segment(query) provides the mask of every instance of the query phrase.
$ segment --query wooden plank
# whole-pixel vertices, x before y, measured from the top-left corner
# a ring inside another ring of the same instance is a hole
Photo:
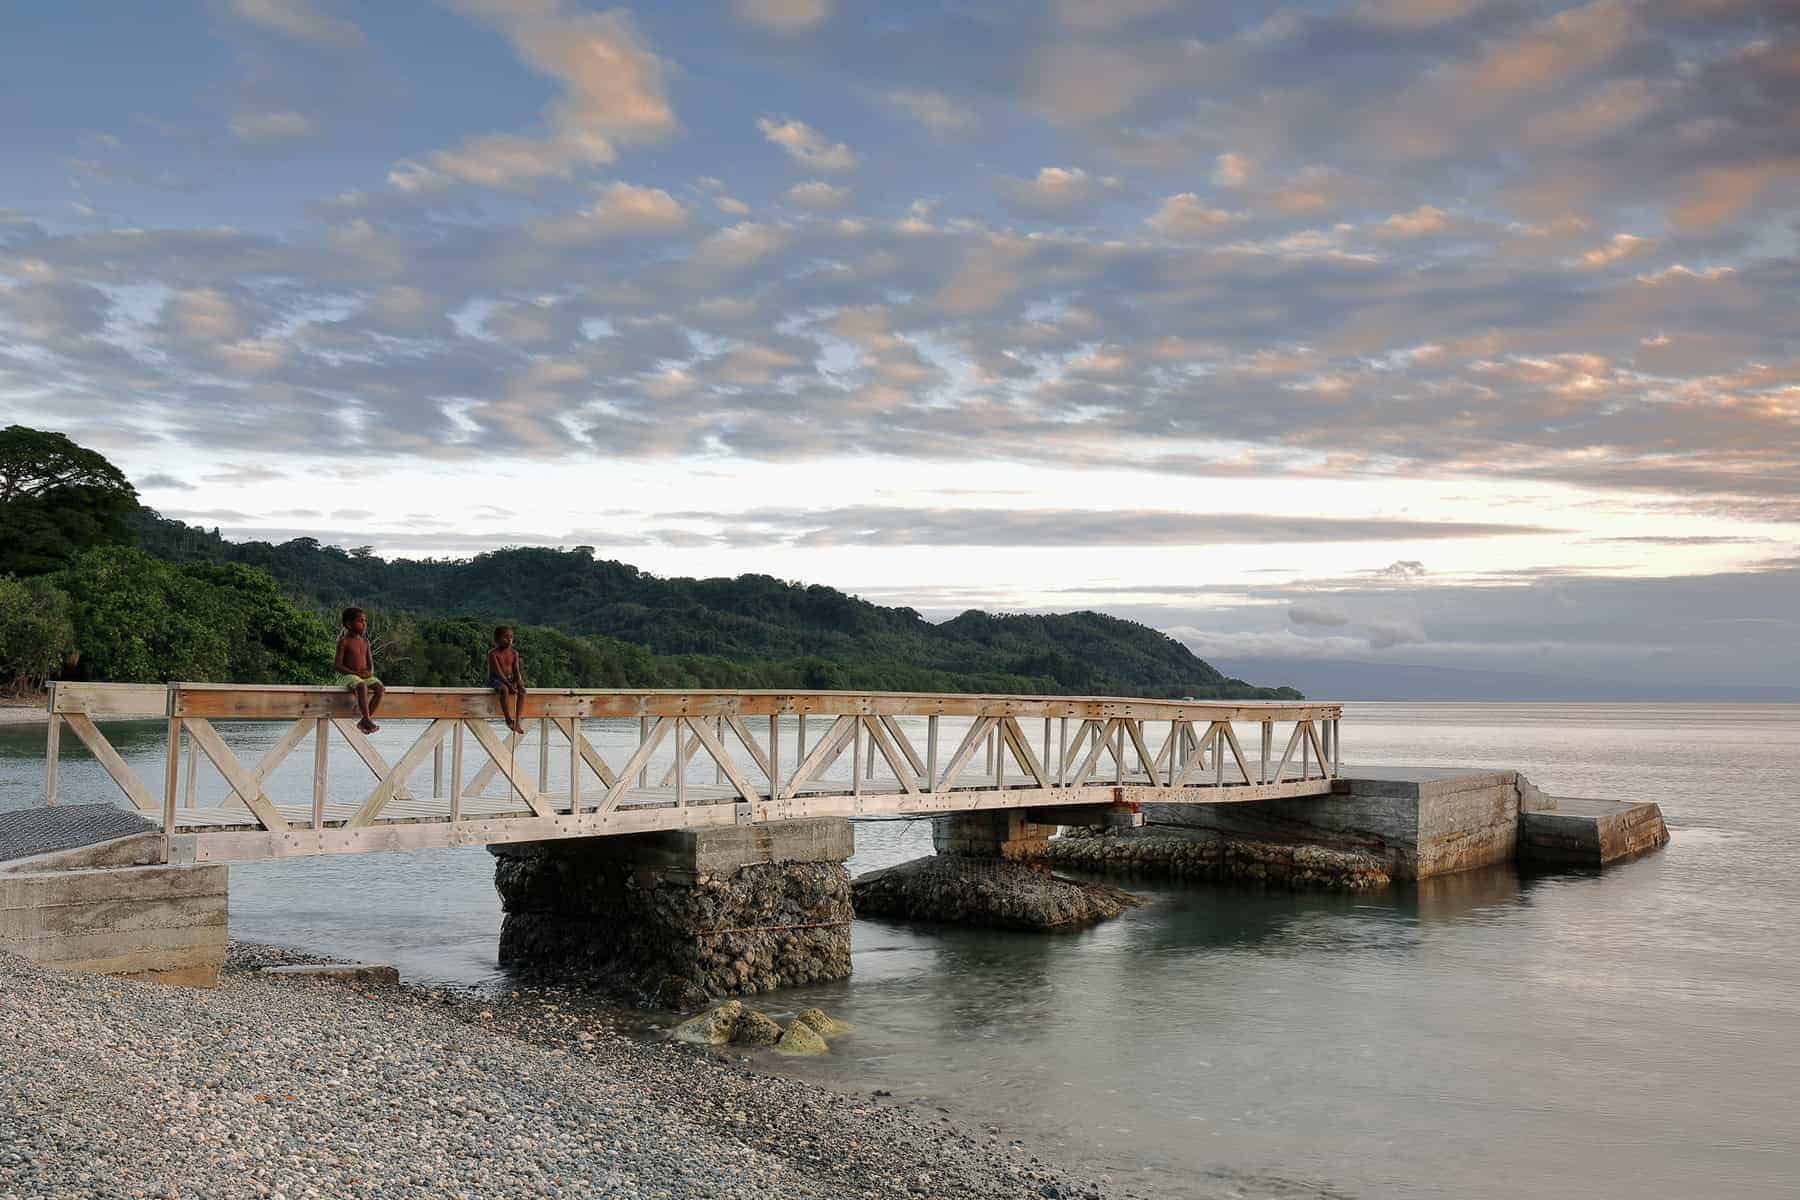
[[[393,796],[400,782],[423,764],[425,757],[437,748],[448,731],[449,721],[436,719],[426,728],[381,781],[347,824],[351,827],[361,827],[373,823]]]
[[[1067,786],[1077,788],[1084,787],[1097,768],[1103,751],[1109,751],[1113,722],[1108,722],[1095,730],[1094,743],[1083,763]],[[1079,732],[1076,741],[1081,741]]]
[[[75,683],[58,681],[51,690],[49,705],[52,712],[83,715],[93,718],[144,718],[170,715],[169,686],[161,684]]]
[[[1280,782],[1294,751],[1302,736],[1303,727],[1301,723],[1296,723],[1286,747],[1270,778],[1274,782]]]
[[[760,792],[733,760],[713,729],[705,721],[689,722],[689,726],[696,739],[714,761],[719,773],[724,776],[743,799],[754,800],[759,798]]]
[[[463,759],[465,723],[457,721],[453,730],[452,741],[452,765],[451,770],[449,819],[454,823],[462,818],[463,796]]]
[[[311,826],[316,829],[322,828],[329,784],[328,763],[330,723],[328,719],[318,718],[313,721],[315,728],[314,765],[313,772]]]
[[[888,730],[875,717],[864,717],[864,721],[868,729],[870,742],[886,760],[902,790],[916,795],[921,789],[911,764],[890,738]]]
[[[179,766],[181,731],[181,721],[171,716],[167,722],[167,735],[162,821],[161,826],[161,860],[167,863],[170,858],[171,839],[175,826],[175,791]]]
[[[834,715],[1075,717],[1102,721],[1125,715],[1134,719],[1261,720],[1324,719],[1341,715],[1341,705],[1292,702],[1172,701],[1125,697],[1062,697],[911,693],[833,692],[801,693],[772,690],[715,690],[535,689],[527,700],[529,717],[571,718],[671,716],[702,717],[790,714]],[[247,718],[350,717],[354,712],[352,698],[341,688],[318,687],[176,684],[171,699],[175,715]],[[488,689],[421,689],[389,687],[382,704],[385,719],[493,719],[496,707]],[[85,703],[110,704],[101,690],[135,685],[68,685],[84,689]],[[130,702],[141,711],[145,700]]]
[[[1329,766],[1330,760],[1321,745],[1315,722],[1307,721],[1304,725],[1308,739],[1312,745],[1318,761],[1322,777],[1329,778],[1330,774]]]
[[[340,718],[333,721],[333,725],[377,779],[384,777],[389,765],[381,753],[350,718]],[[411,792],[403,788],[395,793],[397,797],[410,798]]]
[[[62,718],[83,743],[102,768],[140,811],[155,812],[164,807],[150,792],[141,779],[110,744],[87,714],[74,711],[64,711]],[[179,748],[177,745],[175,765],[179,769]],[[165,798],[172,800],[174,793],[171,789]]]
[[[1141,721],[1125,720],[1120,723],[1129,736],[1140,763],[1151,782],[1155,782],[1155,770],[1153,764],[1153,757],[1148,750],[1142,735]]]
[[[463,722],[517,795],[540,817],[553,816],[552,811],[519,775],[514,754],[516,743],[511,746],[501,741],[486,720],[471,720]]]
[[[1228,722],[1221,725],[1221,730],[1231,751],[1243,783],[1248,785],[1254,782],[1248,769],[1246,761],[1232,725]]]
[[[578,722],[571,718],[567,723],[559,724],[559,728],[563,728],[565,733],[574,730],[574,743],[578,746],[580,757],[595,774],[602,784],[610,789],[618,779],[598,751],[586,737]]]
[[[183,721],[189,738],[193,740],[263,827],[275,832],[287,831],[289,825],[263,791],[261,781],[244,769],[228,746],[205,718],[194,718]]]
[[[52,710],[47,717],[47,740],[45,766],[45,789],[47,806],[53,806],[57,803],[59,782],[59,766],[62,720],[61,715]]]

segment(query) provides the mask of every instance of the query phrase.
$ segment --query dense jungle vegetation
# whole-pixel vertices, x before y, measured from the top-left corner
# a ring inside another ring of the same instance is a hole
[[[591,549],[506,548],[464,559],[388,559],[303,538],[282,543],[238,542],[161,516],[140,505],[129,481],[104,457],[57,434],[13,426],[0,431],[0,678],[19,686],[58,676],[125,681],[316,682],[330,677],[337,611],[352,603],[369,610],[378,674],[393,685],[476,686],[495,623],[515,625],[530,684],[542,687],[732,687],[1114,694],[1209,698],[1298,698],[1290,688],[1258,688],[1221,674],[1170,637],[1146,626],[1097,613],[997,616],[973,610],[936,625],[909,608],[878,606],[830,588],[747,574],[733,579],[659,578],[620,562],[595,559]]]

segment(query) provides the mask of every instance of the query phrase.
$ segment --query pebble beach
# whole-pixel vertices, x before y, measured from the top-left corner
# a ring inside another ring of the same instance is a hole
[[[935,1197],[1097,1198],[1130,1196],[1104,1180],[1079,1180],[1041,1161],[996,1127],[971,1128],[928,1104],[840,1093],[676,1045],[641,1041],[549,1001],[263,975],[261,967],[303,959],[272,947],[234,945],[220,988],[208,991],[51,972],[0,954],[0,1200],[105,1198],[586,1197],[726,1198]]]

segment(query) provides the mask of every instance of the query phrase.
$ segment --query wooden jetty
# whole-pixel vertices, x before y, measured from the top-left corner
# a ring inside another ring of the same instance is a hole
[[[1225,803],[1327,795],[1338,777],[1341,706],[1334,704],[828,691],[536,690],[523,715],[537,726],[536,764],[520,761],[521,735],[504,731],[493,692],[481,689],[389,688],[378,717],[417,728],[410,745],[392,762],[356,727],[353,700],[342,688],[195,684],[140,685],[60,683],[51,686],[45,784],[47,803],[56,804],[63,729],[77,736],[132,805],[161,829],[164,862],[180,864],[579,838],[835,817],[948,814],[1000,809],[1039,809],[1038,820],[1116,805]],[[125,718],[165,719],[168,743],[159,787],[140,777],[109,742],[98,721]],[[240,762],[215,721],[281,723],[281,734],[256,763]],[[609,762],[591,736],[606,721],[636,727],[632,751]],[[369,783],[350,796],[333,789],[332,754],[350,754],[368,769]],[[310,742],[310,789],[281,790],[275,769]],[[223,803],[197,804],[193,780],[203,759],[230,789]],[[566,779],[552,786],[552,754],[567,758]]]

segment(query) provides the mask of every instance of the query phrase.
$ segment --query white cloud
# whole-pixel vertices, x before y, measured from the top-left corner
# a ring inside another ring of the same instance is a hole
[[[1206,236],[1242,219],[1244,215],[1209,206],[1193,193],[1182,193],[1165,199],[1154,214],[1146,219],[1146,224],[1157,232],[1170,237],[1189,237]]]
[[[1441,232],[1448,226],[1448,215],[1445,211],[1426,203],[1409,212],[1395,214],[1385,219],[1375,231],[1379,236],[1398,239],[1422,237]]]
[[[783,149],[791,159],[810,168],[828,172],[838,172],[853,169],[859,164],[861,158],[843,142],[833,143],[814,128],[799,120],[778,121],[768,117],[758,119],[757,126],[767,140]]]
[[[1108,181],[1097,179],[1082,168],[1043,167],[1033,179],[1005,179],[1000,184],[1001,194],[1013,208],[1035,214],[1046,215],[1066,214],[1087,206],[1094,200]]]
[[[1622,233],[1614,235],[1607,243],[1581,254],[1580,260],[1584,266],[1596,268],[1610,265],[1634,256],[1648,249],[1654,244],[1653,240],[1629,234]]]
[[[270,32],[319,48],[351,49],[364,44],[364,34],[352,21],[327,14],[308,0],[231,0],[230,9],[237,17]]]
[[[569,242],[631,234],[666,234],[678,231],[686,225],[689,215],[685,206],[665,190],[616,182],[606,188],[593,204],[576,212],[539,219],[531,224],[531,232],[542,241]]]
[[[1212,174],[1212,180],[1216,185],[1235,188],[1244,186],[1250,177],[1251,169],[1249,161],[1241,155],[1227,152],[1219,155],[1215,161],[1215,168]]]
[[[790,204],[816,211],[830,211],[840,209],[848,205],[853,196],[851,189],[830,184],[823,181],[812,181],[795,185],[788,190],[785,197]]]
[[[290,111],[241,113],[230,120],[229,129],[233,136],[242,141],[257,143],[297,139],[310,136],[316,131],[313,123],[304,115]]]
[[[888,92],[888,101],[904,111],[937,138],[946,140],[967,135],[975,131],[980,122],[971,111],[957,105],[953,99],[941,91],[904,89]]]
[[[806,32],[819,26],[831,17],[834,6],[833,0],[731,0],[731,8],[736,18],[747,24],[780,34],[789,35]]]
[[[679,126],[665,92],[664,65],[623,10],[599,14],[547,0],[513,6],[498,0],[452,0],[460,9],[501,29],[523,62],[558,83],[562,92],[545,110],[546,135],[491,134],[472,137],[457,147],[428,154],[423,163],[406,160],[389,173],[390,182],[403,191],[422,192],[440,189],[453,181],[495,188],[526,188],[545,178],[568,178],[578,171],[615,161],[618,145],[658,141],[672,135]]]

